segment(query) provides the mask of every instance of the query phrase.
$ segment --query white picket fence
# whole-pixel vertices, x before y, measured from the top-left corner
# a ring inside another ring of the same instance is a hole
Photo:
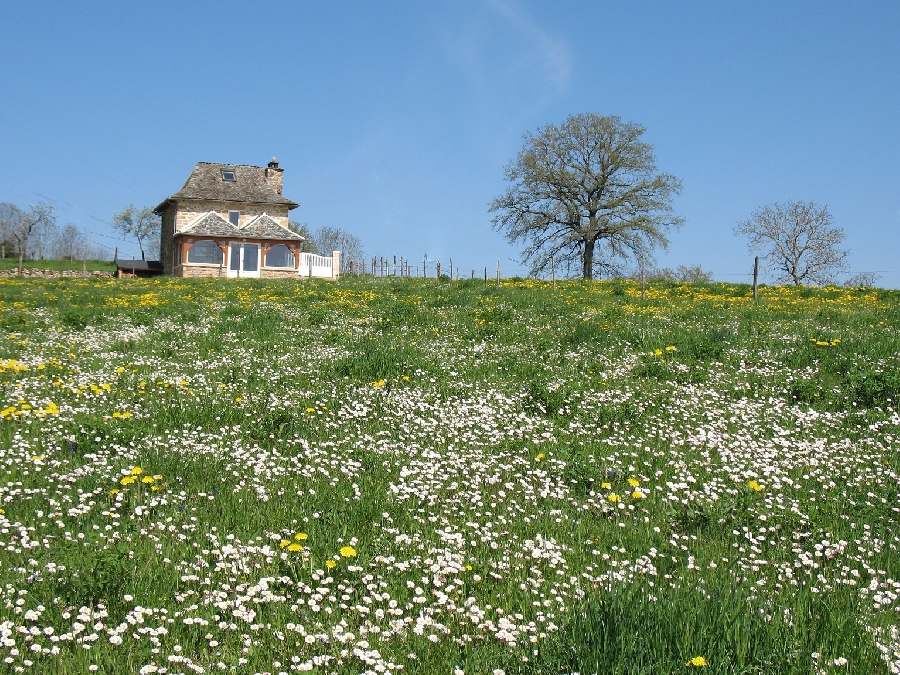
[[[298,270],[299,277],[309,277],[335,279],[339,277],[340,265],[339,260],[340,252],[336,251],[330,256],[324,256],[308,253],[301,253]]]

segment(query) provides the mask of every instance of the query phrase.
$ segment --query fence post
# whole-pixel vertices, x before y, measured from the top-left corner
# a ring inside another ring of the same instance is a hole
[[[758,301],[758,276],[759,258],[757,255],[754,260],[753,281],[753,297],[754,303]]]
[[[332,251],[332,280],[337,280],[339,277],[340,263],[340,259],[341,251]]]
[[[439,260],[437,261],[436,272],[436,278],[439,279],[441,278],[441,261]]]
[[[552,283],[552,287],[555,291],[556,287],[555,264],[555,255],[551,255],[551,265]]]
[[[496,284],[498,288],[500,285],[500,260],[497,261],[496,280]]]

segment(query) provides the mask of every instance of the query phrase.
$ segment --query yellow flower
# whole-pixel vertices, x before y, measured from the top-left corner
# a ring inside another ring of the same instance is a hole
[[[386,384],[385,380],[381,380],[373,381],[369,384],[374,387],[381,387],[385,385]]]
[[[604,489],[610,489],[612,486],[610,482],[604,482],[601,484],[601,488]]]
[[[297,543],[290,543],[287,547],[287,551],[295,552],[303,550],[304,547],[301,544]]]
[[[633,478],[629,478],[627,482],[633,487],[637,487],[641,484],[640,483],[638,479],[631,477]]]
[[[243,400],[243,398],[239,396],[235,398],[235,400],[237,403],[241,403]]]
[[[686,665],[689,666],[703,667],[708,665],[708,664],[705,658],[701,656],[696,656],[689,661]]]
[[[328,559],[325,564],[328,569],[332,569],[336,566],[336,562],[332,559]]]
[[[120,492],[120,490],[118,489],[111,489],[109,492],[110,496],[114,496]]]
[[[52,402],[46,405],[44,409],[45,413],[50,414],[59,414],[59,410],[58,405]]]
[[[135,476],[143,474],[143,470],[140,466],[135,466],[131,469],[130,474],[133,476]]]
[[[667,346],[666,349],[667,352],[676,351],[676,347],[674,346]]]
[[[654,355],[657,356],[662,356],[663,353],[662,350],[657,348],[657,349],[654,350]]]
[[[141,479],[142,483],[146,484],[150,484],[154,482],[154,478],[150,476],[146,476]]]
[[[544,453],[540,453],[536,456],[536,460],[538,461],[542,460],[545,456],[545,454]]]
[[[356,550],[351,546],[345,546],[340,549],[339,553],[343,557],[355,557],[357,554]]]
[[[636,490],[631,493],[632,498],[637,499],[642,499],[646,496],[641,491],[637,490]]]
[[[613,493],[608,496],[608,500],[613,503],[619,502],[620,498],[617,494]]]
[[[405,375],[403,377],[402,375],[402,380],[405,381],[409,381],[409,376]]]
[[[756,480],[752,480],[748,482],[748,486],[753,490],[759,492],[760,492],[764,489],[762,487]]]
[[[315,412],[315,408],[313,407],[309,407],[305,409],[307,413],[311,413]]]
[[[288,546],[292,543],[290,540],[281,540],[279,545],[282,549]]]
[[[131,475],[123,477],[120,481],[120,485],[126,486],[136,481],[138,477]]]
[[[120,366],[116,368],[115,372],[118,374],[120,374],[124,372],[124,367]]]
[[[45,457],[40,455],[36,455],[31,458],[33,462],[43,462]]]
[[[306,533],[300,532],[294,535],[294,539],[295,539],[299,541],[303,541],[308,539],[308,535]]]
[[[155,475],[153,476],[154,480],[162,480],[163,478],[163,476],[161,475]]]

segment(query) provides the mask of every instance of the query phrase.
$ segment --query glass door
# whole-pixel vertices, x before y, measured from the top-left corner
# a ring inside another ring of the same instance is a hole
[[[260,276],[259,267],[260,248],[259,244],[251,243],[231,242],[229,245],[230,250],[228,272],[228,277],[254,277],[258,278]]]

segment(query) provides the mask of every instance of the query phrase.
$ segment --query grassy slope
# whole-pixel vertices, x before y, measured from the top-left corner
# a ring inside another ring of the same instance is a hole
[[[410,672],[600,672],[631,673],[683,672],[699,656],[717,673],[889,672],[875,643],[896,650],[897,512],[898,292],[763,288],[756,306],[746,286],[652,284],[646,299],[628,282],[547,284],[405,281],[282,282],[158,280],[0,281],[0,411],[4,559],[0,564],[6,606],[0,613],[17,641],[12,662],[57,663],[58,672],[83,672],[90,662],[116,674],[177,658],[247,673],[287,670],[293,657],[325,672],[361,672],[380,664]],[[73,639],[25,638],[15,627],[32,625]],[[166,628],[165,634],[136,630],[136,607],[147,608],[140,625]],[[94,633],[98,642],[88,651],[72,643]],[[59,655],[27,651],[35,641]],[[120,482],[136,466],[144,474]]]

